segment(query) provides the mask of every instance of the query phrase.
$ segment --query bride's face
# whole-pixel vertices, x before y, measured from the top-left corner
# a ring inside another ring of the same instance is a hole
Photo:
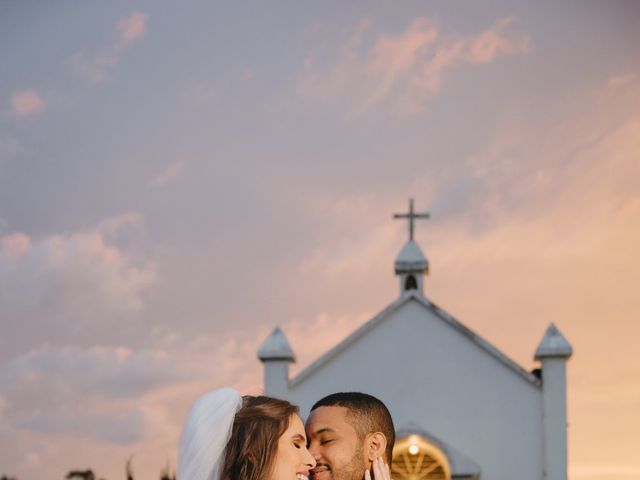
[[[269,480],[307,480],[311,469],[315,467],[316,462],[307,449],[306,445],[307,441],[303,424],[299,416],[295,414],[290,419],[288,428],[279,439],[276,456],[272,473]]]

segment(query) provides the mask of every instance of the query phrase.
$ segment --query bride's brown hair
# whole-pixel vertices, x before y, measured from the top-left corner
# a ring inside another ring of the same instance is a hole
[[[231,436],[226,448],[225,459],[222,476],[222,480],[266,480],[273,467],[277,452],[278,440],[287,429],[292,415],[300,413],[298,407],[285,400],[264,396],[243,396],[243,403],[241,408],[235,415]]]

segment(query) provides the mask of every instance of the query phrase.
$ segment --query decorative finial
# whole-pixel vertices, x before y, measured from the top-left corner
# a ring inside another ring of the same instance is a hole
[[[295,362],[295,356],[283,331],[277,326],[270,335],[264,342],[258,352],[258,357],[262,362],[269,361],[283,360],[290,362]]]
[[[536,350],[534,358],[537,360],[541,360],[545,358],[563,358],[567,359],[571,357],[573,350],[571,346],[567,340],[552,322],[547,329],[541,341]]]
[[[414,220],[417,219],[422,218],[426,219],[430,218],[430,214],[428,212],[420,213],[414,213],[414,205],[413,198],[409,198],[409,213],[394,214],[393,217],[395,219],[409,219],[409,240],[413,242],[414,236]]]

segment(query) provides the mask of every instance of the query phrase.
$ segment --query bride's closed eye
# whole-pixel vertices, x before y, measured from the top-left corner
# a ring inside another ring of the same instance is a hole
[[[300,449],[307,444],[307,439],[301,435],[297,434],[292,438],[292,442],[295,448]]]

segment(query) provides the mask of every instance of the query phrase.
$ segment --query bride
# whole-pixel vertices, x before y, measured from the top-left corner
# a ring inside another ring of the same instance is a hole
[[[242,396],[234,389],[222,388],[204,395],[194,402],[186,421],[181,440],[178,471],[178,480],[308,480],[310,471],[316,466],[316,461],[307,449],[307,440],[298,407],[287,401],[264,396]],[[386,469],[382,468],[381,462],[374,462],[373,471],[376,480],[390,480]],[[365,477],[369,480],[371,476],[367,470]]]

